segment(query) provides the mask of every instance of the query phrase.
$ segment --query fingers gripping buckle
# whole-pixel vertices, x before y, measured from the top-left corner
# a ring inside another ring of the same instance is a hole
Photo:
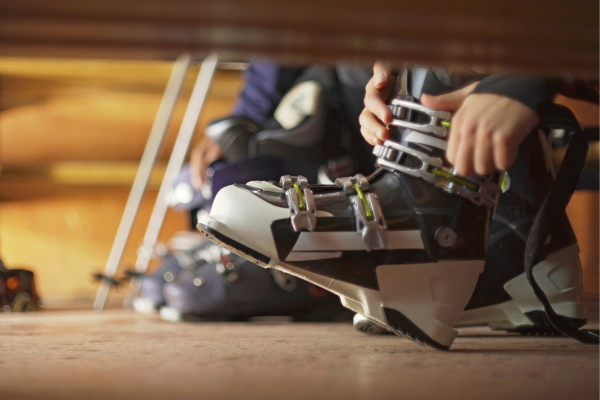
[[[366,248],[369,252],[374,249],[385,249],[387,240],[386,232],[387,226],[380,206],[377,197],[374,193],[363,193],[370,188],[369,182],[364,176],[357,174],[356,176],[347,178],[338,178],[335,183],[341,186],[346,194],[348,195],[356,215],[356,225],[357,233],[361,235]]]
[[[448,192],[468,199],[477,205],[496,206],[498,201],[501,190],[497,182],[502,181],[496,172],[485,177],[463,177],[456,175],[455,171],[445,167],[442,158],[431,157],[427,154],[402,145],[393,141],[388,140],[382,145],[375,146],[373,152],[378,158],[375,165],[389,170],[403,173],[420,178]],[[393,160],[402,160],[403,157],[412,157],[420,161],[420,167],[416,168],[408,167],[398,163]]]
[[[312,191],[309,187],[307,178],[300,176],[294,176],[286,175],[281,177],[280,183],[285,192],[289,208],[289,214],[292,226],[295,232],[302,230],[315,231],[317,220],[317,212]]]
[[[394,116],[391,125],[414,130],[425,133],[430,133],[443,138],[447,137],[449,133],[449,122],[452,114],[448,111],[440,111],[429,108],[417,103],[396,98],[394,98],[389,106]],[[405,111],[412,110],[428,116],[431,119],[425,123],[408,122],[404,116],[412,114]]]
[[[491,207],[497,206],[500,195],[502,191],[499,185],[494,182],[501,181],[502,177],[497,174],[491,174],[486,177],[477,177],[473,176],[467,177],[460,177],[456,176],[454,170],[450,171],[446,168],[441,171],[440,178],[434,185],[442,188],[449,193],[455,194],[468,199],[477,205],[485,205]]]

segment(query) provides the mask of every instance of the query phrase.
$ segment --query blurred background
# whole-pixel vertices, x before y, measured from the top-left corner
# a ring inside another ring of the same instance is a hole
[[[504,1],[483,7],[480,1],[469,0],[460,2],[434,1],[414,2],[306,1],[296,4],[271,0],[236,1],[74,1],[0,0],[0,255],[8,268],[25,268],[35,272],[37,287],[50,309],[91,308],[98,286],[91,274],[103,271],[175,57],[187,51],[196,59],[172,118],[169,134],[123,256],[121,267],[133,266],[168,159],[201,61],[210,51],[217,51],[222,62],[213,83],[192,142],[201,141],[207,122],[229,114],[243,85],[242,72],[251,59],[272,59],[287,65],[341,61],[367,67],[376,59],[465,66],[488,72],[501,71],[540,73],[557,76],[598,78],[598,2],[580,1],[575,8],[556,0]],[[580,190],[567,209],[581,246],[585,294],[591,298],[598,298],[598,190]],[[189,226],[189,214],[169,209],[159,239],[164,241]],[[574,110],[583,126],[598,126],[598,107],[559,97],[558,101]],[[108,305],[121,306],[126,290],[111,291]],[[598,142],[588,155],[588,168],[598,169]],[[561,151],[557,149],[555,163],[560,164]]]

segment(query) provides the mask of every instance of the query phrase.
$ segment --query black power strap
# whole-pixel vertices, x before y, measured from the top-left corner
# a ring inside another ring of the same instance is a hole
[[[573,132],[562,164],[554,182],[535,218],[527,240],[524,257],[525,271],[527,278],[537,297],[544,306],[547,317],[553,326],[562,333],[583,343],[595,344],[599,343],[598,335],[586,330],[580,330],[569,321],[555,312],[545,294],[534,279],[533,268],[536,256],[556,224],[563,215],[576,187],[584,165],[589,146],[583,135],[580,127],[570,110],[560,107],[555,107],[543,120],[541,126],[545,128],[556,128],[567,129]]]

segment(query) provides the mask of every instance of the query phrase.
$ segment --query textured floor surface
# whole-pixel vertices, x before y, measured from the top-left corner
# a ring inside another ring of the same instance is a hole
[[[599,399],[599,367],[598,346],[583,345],[566,338],[501,335],[482,328],[463,330],[450,351],[441,352],[420,346],[406,339],[390,336],[367,336],[353,330],[350,324],[169,323],[152,316],[144,316],[121,310],[98,315],[91,312],[50,312],[24,315],[0,315],[0,399],[145,399],[345,399],[528,399]]]

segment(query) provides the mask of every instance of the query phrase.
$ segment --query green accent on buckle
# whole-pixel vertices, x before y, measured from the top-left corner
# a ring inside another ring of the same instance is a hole
[[[451,122],[449,121],[441,121],[440,123],[442,127],[446,128],[450,128],[451,126]]]
[[[374,218],[373,214],[368,205],[367,199],[359,185],[355,183],[353,186],[354,186],[355,190],[357,193],[363,204],[365,211],[366,215],[369,220],[373,220]]]
[[[451,182],[456,183],[473,191],[478,191],[479,187],[477,184],[459,177],[451,174],[442,170],[434,168],[430,171],[436,176],[444,178]]]
[[[295,189],[298,196],[299,203],[299,207],[302,211],[306,211],[306,206],[303,197],[302,192],[298,184],[294,182],[293,186]]]

